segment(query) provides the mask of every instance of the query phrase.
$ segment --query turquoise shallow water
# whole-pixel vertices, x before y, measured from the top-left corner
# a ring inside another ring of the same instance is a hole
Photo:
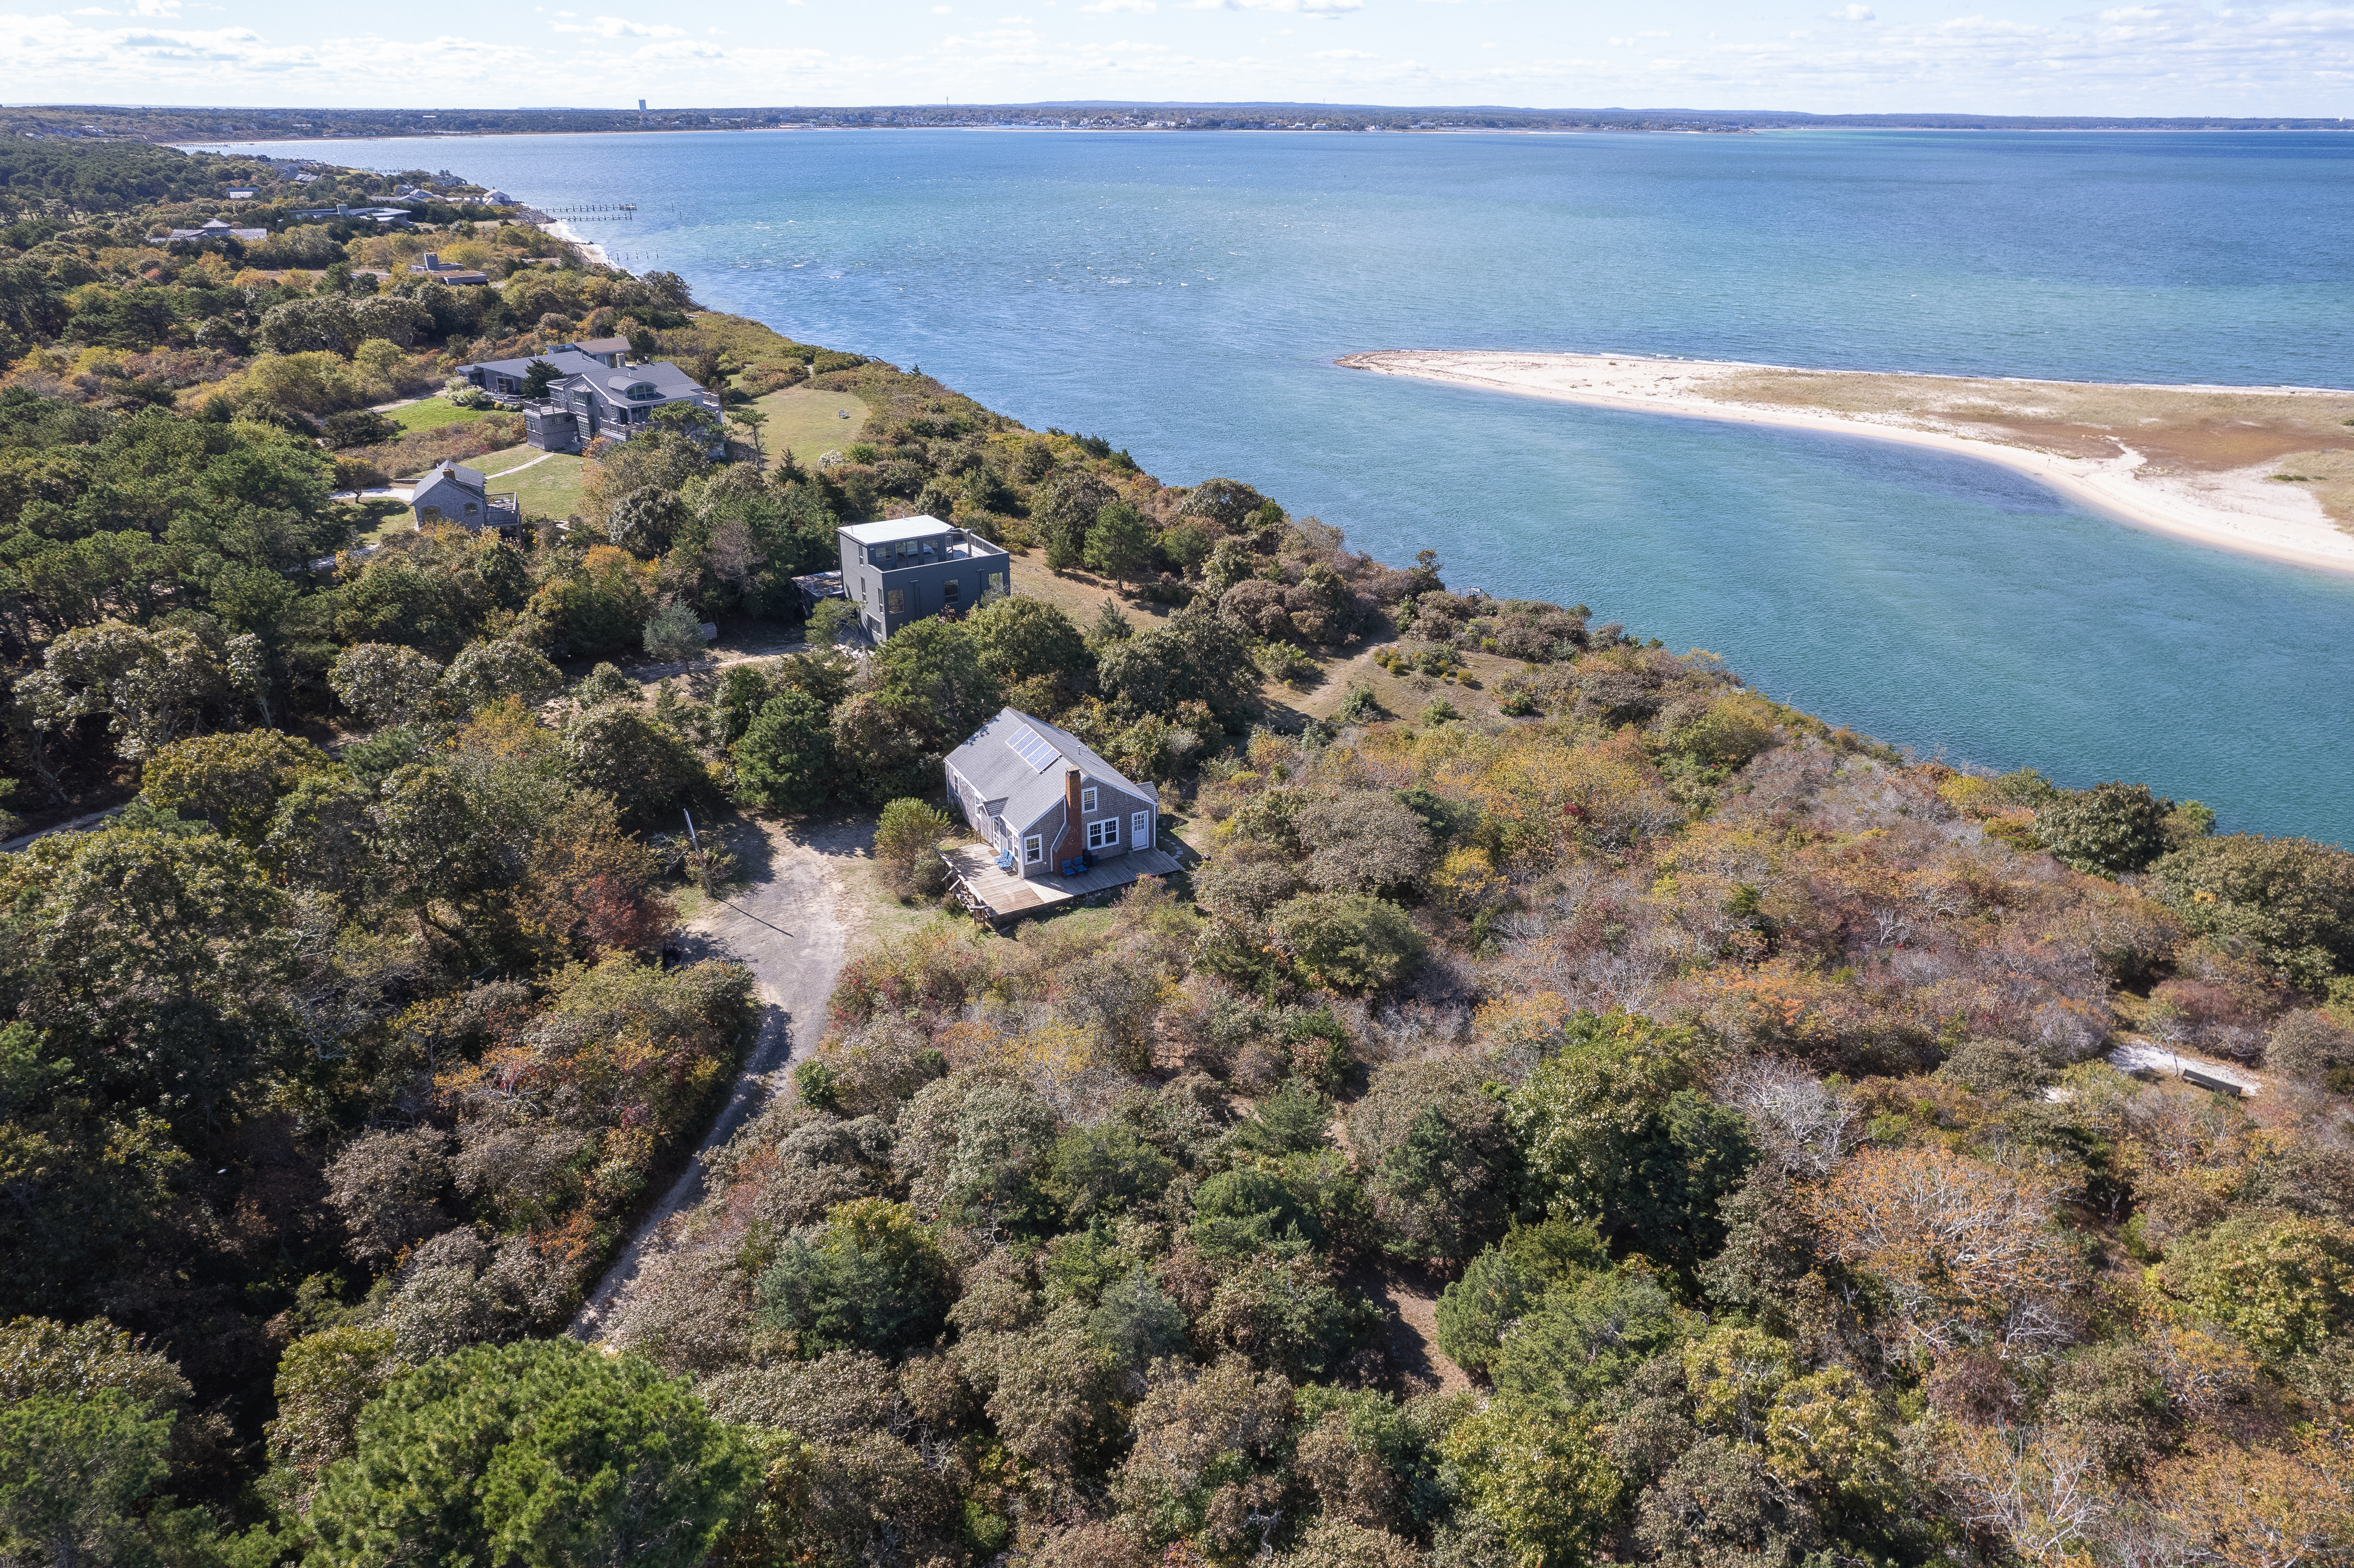
[[[796,336],[913,364],[1029,423],[1103,432],[1170,482],[1242,477],[1392,561],[1435,546],[1456,584],[1578,603],[1677,647],[1707,646],[1772,694],[1919,751],[2007,768],[2030,763],[2071,784],[2122,776],[2216,806],[2228,827],[2354,841],[2354,581],[2234,556],[2121,526],[1988,464],[1864,441],[1552,405],[1337,370],[1335,355],[1384,346],[1617,350],[1812,366],[2110,379],[2354,384],[2354,137],[2327,134],[1796,132],[1759,136],[1426,137],[909,132],[433,140],[301,149],[377,167],[451,166],[542,206],[637,202],[634,221],[580,224],[631,265],[680,270],[707,303],[762,318]]]

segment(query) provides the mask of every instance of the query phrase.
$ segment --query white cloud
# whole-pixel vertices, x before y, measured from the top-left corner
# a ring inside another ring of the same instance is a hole
[[[1436,25],[1468,14],[1390,5],[1381,57],[1340,50],[1307,54],[1268,35],[1371,7],[1360,0],[1154,0],[1164,7],[1262,13],[1251,28],[1192,55],[1158,43],[1058,40],[1041,5],[954,37],[875,38],[843,20],[847,8],[811,6],[810,19],[731,13],[732,37],[688,37],[688,26],[543,11],[567,30],[527,45],[426,31],[447,15],[370,13],[373,26],[416,32],[341,31],[343,13],[323,7],[268,27],[199,26],[181,12],[214,20],[206,0],[144,0],[153,16],[128,15],[141,0],[62,0],[58,14],[0,16],[0,59],[58,101],[318,104],[366,101],[372,82],[429,74],[443,103],[508,104],[518,79],[562,79],[581,101],[841,104],[1027,101],[1122,95],[1194,101],[1310,99],[1383,103],[1772,103],[1829,112],[1967,108],[1989,112],[2310,115],[2354,86],[2354,5],[2348,0],[2284,0],[2275,11],[2167,0],[2093,0],[2106,10],[2078,10],[2052,0],[1967,0],[1949,10],[1785,36],[1790,22],[1827,15],[1846,25],[1848,0],[1815,0],[1828,10],[1707,26],[1699,13],[1651,8],[1645,13],[1679,29],[1546,48],[1547,29],[1521,22],[1534,7],[1495,13],[1480,30]]]
[[[1185,8],[1201,10],[1262,11],[1294,13],[1313,16],[1332,17],[1362,10],[1363,0],[1187,0]]]
[[[554,24],[553,30],[561,34],[587,35],[607,39],[642,38],[677,38],[687,37],[685,29],[664,24],[647,24],[614,16],[599,16],[588,25]]]
[[[1081,12],[1097,14],[1141,14],[1151,13],[1157,9],[1156,0],[1091,0],[1078,7]]]
[[[1852,22],[1861,22],[1875,20],[1877,16],[1871,7],[1859,4],[1850,4],[1841,9],[1829,14],[1830,19]]]
[[[1379,57],[1368,52],[1347,49],[1331,49],[1314,52],[1310,58],[1322,59],[1348,60],[1352,59],[1373,59]]]

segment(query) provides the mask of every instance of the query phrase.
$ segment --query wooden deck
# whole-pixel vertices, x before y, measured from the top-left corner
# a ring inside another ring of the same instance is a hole
[[[952,892],[974,916],[999,931],[1022,918],[1066,907],[1091,895],[1124,886],[1146,875],[1161,876],[1181,869],[1179,859],[1157,848],[1140,850],[1103,860],[1076,877],[1053,876],[1024,878],[997,866],[994,853],[984,846],[974,844],[944,848],[939,852],[950,873]]]

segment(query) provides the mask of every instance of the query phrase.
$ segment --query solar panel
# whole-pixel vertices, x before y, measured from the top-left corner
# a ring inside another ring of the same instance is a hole
[[[1014,733],[1007,737],[1006,743],[1036,772],[1044,773],[1059,759],[1059,752],[1046,738],[1026,725],[1016,725]]]

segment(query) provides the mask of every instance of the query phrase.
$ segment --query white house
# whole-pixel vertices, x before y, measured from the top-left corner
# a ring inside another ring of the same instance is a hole
[[[1062,875],[1073,865],[1152,847],[1157,835],[1158,796],[1154,789],[1130,781],[1076,737],[1046,722],[1008,707],[948,757],[945,769],[949,792],[960,805],[968,821],[997,852],[1000,867],[1025,878]]]

